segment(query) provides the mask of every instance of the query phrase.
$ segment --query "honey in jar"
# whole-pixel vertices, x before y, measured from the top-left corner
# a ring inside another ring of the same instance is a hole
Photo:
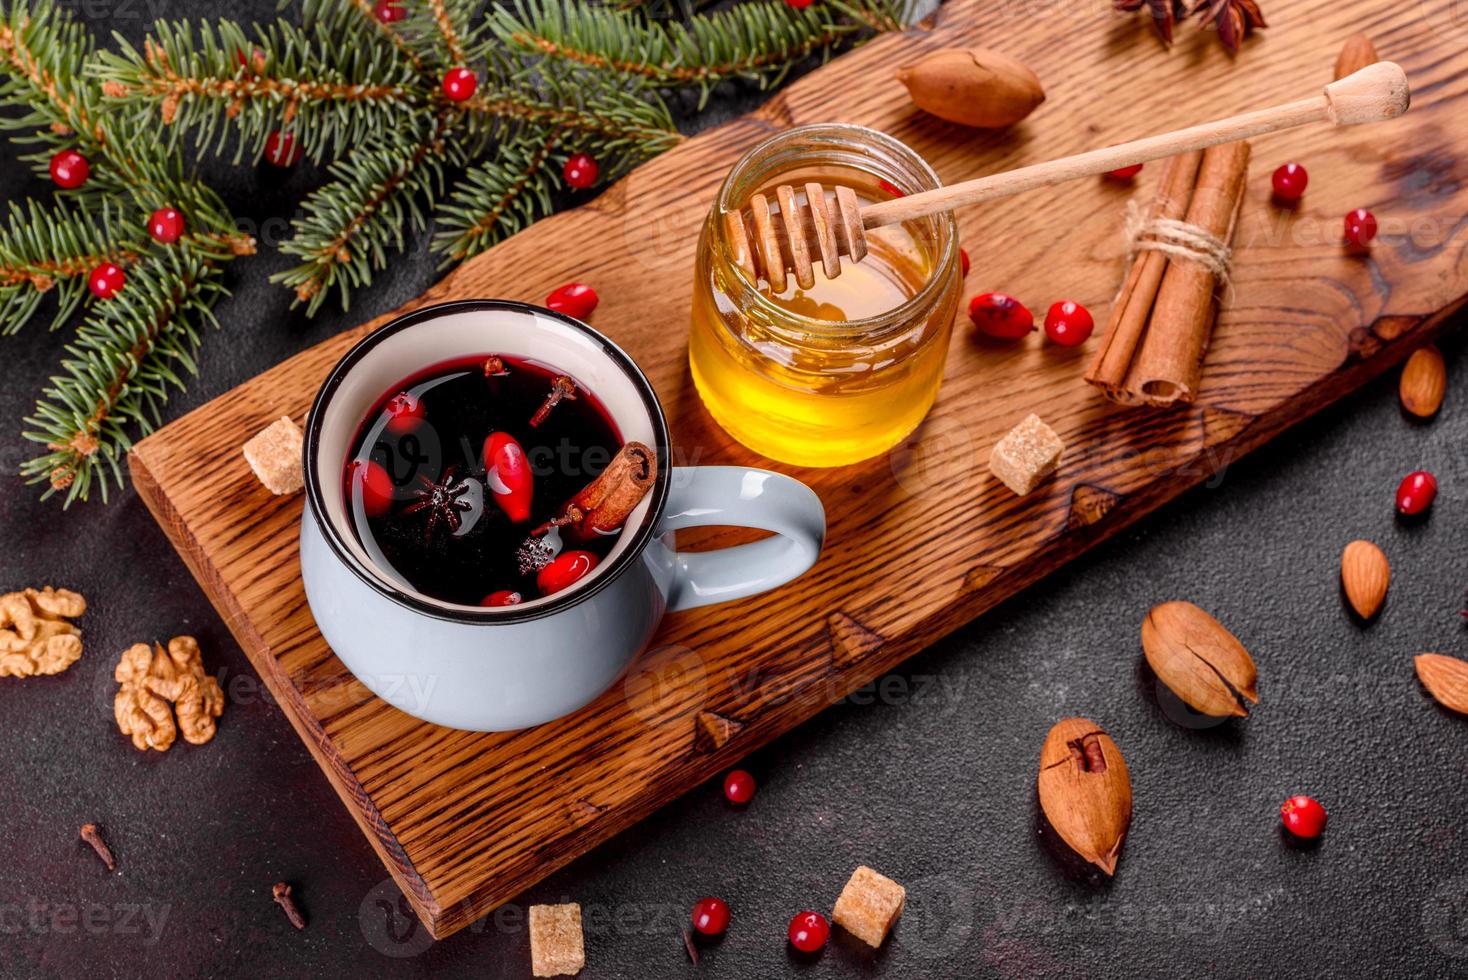
[[[869,254],[858,263],[843,256],[840,276],[828,279],[817,262],[813,287],[802,289],[791,275],[781,292],[737,266],[721,220],[723,213],[745,207],[751,195],[787,183],[799,188],[809,181],[851,187],[863,205],[940,186],[937,177],[915,153],[893,138],[862,127],[835,124],[800,127],[780,134],[752,149],[726,177],[700,237],[692,313],[690,363],[693,380],[708,411],[733,438],[767,457],[798,465],[836,467],[877,455],[897,444],[923,420],[938,393],[961,285],[956,230],[950,213],[867,230]]]

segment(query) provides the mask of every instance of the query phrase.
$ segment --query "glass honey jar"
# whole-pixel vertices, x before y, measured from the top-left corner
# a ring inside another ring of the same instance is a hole
[[[778,294],[763,277],[755,281],[736,261],[721,215],[745,207],[757,191],[775,199],[774,187],[819,182],[830,190],[841,184],[853,188],[862,205],[939,187],[938,177],[918,155],[897,140],[868,128],[843,124],[820,124],[789,129],[754,147],[733,168],[724,181],[701,232],[696,262],[689,354],[692,377],[703,402],[717,422],[739,442],[772,459],[804,466],[837,466],[865,459],[890,449],[917,427],[934,403],[940,385],[961,288],[959,247],[954,219],[949,212],[867,231],[869,253],[860,263],[843,256],[840,276],[828,280],[816,262],[814,287],[802,290],[791,275]]]

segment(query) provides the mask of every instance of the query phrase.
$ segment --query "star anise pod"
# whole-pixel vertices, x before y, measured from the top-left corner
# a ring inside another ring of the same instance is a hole
[[[440,481],[436,483],[425,475],[419,477],[425,488],[414,492],[415,502],[402,509],[405,515],[424,511],[428,512],[425,538],[431,540],[436,529],[441,525],[446,526],[451,534],[458,532],[462,526],[462,513],[473,509],[473,502],[463,499],[470,489],[468,481],[456,480],[456,467],[451,465],[444,472]]]
[[[1221,41],[1232,52],[1237,52],[1242,42],[1253,29],[1268,27],[1257,0],[1200,0],[1191,12],[1201,17],[1205,24],[1212,22],[1216,27]]]
[[[1113,0],[1114,9],[1125,12],[1134,12],[1146,8],[1152,16],[1154,28],[1165,43],[1169,45],[1173,42],[1173,30],[1175,23],[1185,18],[1188,14],[1186,0]]]

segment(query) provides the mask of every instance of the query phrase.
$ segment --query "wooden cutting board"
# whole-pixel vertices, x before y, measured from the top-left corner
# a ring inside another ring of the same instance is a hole
[[[687,376],[685,339],[696,233],[719,181],[744,149],[783,126],[843,120],[881,128],[908,143],[949,183],[1312,93],[1327,81],[1344,37],[1363,29],[1412,77],[1416,106],[1402,121],[1358,130],[1309,129],[1257,140],[1230,307],[1218,326],[1199,405],[1168,412],[1118,410],[1079,380],[1091,351],[1048,347],[1039,334],[1006,347],[980,343],[956,330],[943,391],[930,419],[900,448],[864,464],[835,470],[783,469],[815,486],[830,513],[828,548],[809,575],[771,595],[670,617],[655,647],[611,691],[574,716],[521,734],[474,734],[425,725],[379,701],[353,680],[316,631],[298,580],[297,537],[302,497],[272,498],[248,473],[240,444],[283,412],[300,420],[329,366],[384,316],[302,353],[139,442],[129,462],[134,482],[433,935],[445,936],[1195,484],[1210,479],[1240,455],[1391,367],[1439,330],[1468,293],[1468,9],[1452,0],[1389,5],[1318,0],[1268,4],[1272,27],[1232,60],[1212,36],[1185,24],[1173,51],[1164,50],[1141,17],[1110,14],[1107,4],[1003,4],[958,0],[944,7],[937,26],[882,38],[795,82],[756,113],[703,134],[642,167],[584,207],[548,219],[462,266],[406,309],[462,297],[537,300],[570,279],[593,283],[603,299],[591,320],[638,359],[661,395],[674,432],[675,462],[766,464],[727,438],[703,410]],[[1149,201],[1156,165],[1133,188],[1095,179],[958,213],[973,264],[968,291],[1007,290],[1039,311],[1061,297],[1085,302],[1102,322],[1124,269],[1120,227],[1128,200]],[[981,43],[1006,50],[1038,70],[1049,100],[1010,133],[964,131],[912,110],[891,71],[931,48]],[[1069,446],[1058,478],[1019,500],[986,473],[990,445],[1031,409],[1050,421]],[[1312,184],[1298,211],[1279,210],[1268,201],[1269,172],[1290,159],[1307,164]],[[1364,205],[1380,216],[1383,233],[1368,257],[1348,255],[1338,244],[1343,213]]]

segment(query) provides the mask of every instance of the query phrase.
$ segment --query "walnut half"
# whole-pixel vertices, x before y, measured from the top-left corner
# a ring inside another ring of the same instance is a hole
[[[166,651],[161,644],[137,644],[125,650],[113,674],[120,686],[114,700],[114,713],[120,732],[130,736],[136,748],[166,751],[180,733],[190,744],[202,744],[211,740],[216,731],[215,719],[223,713],[224,697],[218,682],[203,671],[201,651],[194,637],[182,636],[171,640]]]
[[[77,593],[48,586],[41,590],[31,589],[0,595],[0,676],[22,677],[57,674],[65,670],[79,658],[82,652],[80,632],[68,619],[82,615],[86,608],[85,600]]]

